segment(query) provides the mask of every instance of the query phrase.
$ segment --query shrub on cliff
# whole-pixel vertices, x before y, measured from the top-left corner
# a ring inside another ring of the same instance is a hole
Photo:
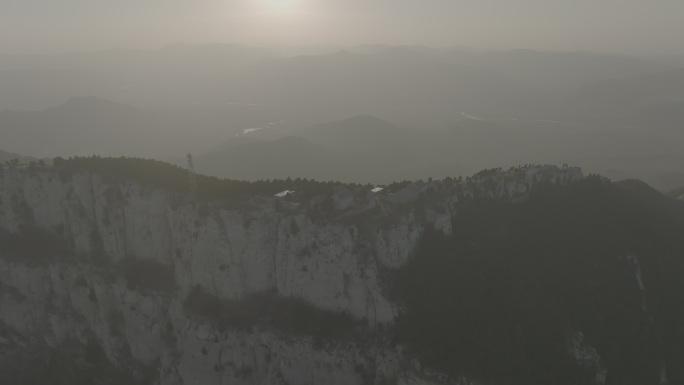
[[[54,257],[66,257],[74,254],[72,249],[68,243],[58,236],[48,230],[38,226],[32,225],[21,225],[17,232],[11,232],[0,227],[0,256],[13,259],[20,262],[27,263],[43,262],[51,259]]]
[[[124,276],[130,289],[147,291],[145,290],[168,293],[176,289],[175,275],[173,266],[163,264],[158,261],[128,257],[122,261],[120,265]]]
[[[276,293],[270,292],[254,294],[240,301],[230,301],[222,300],[204,291],[201,287],[196,286],[185,301],[185,310],[191,314],[210,319],[222,327],[228,329],[245,330],[255,326],[267,327],[289,335],[311,336],[319,340],[334,340],[350,337],[359,324],[349,315],[345,313],[322,310],[300,299],[280,297]]]

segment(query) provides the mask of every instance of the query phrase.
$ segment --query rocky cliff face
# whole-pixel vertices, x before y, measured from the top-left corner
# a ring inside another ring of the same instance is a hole
[[[472,194],[488,194],[522,200],[536,182],[566,183],[582,178],[580,170],[540,167],[487,173],[469,180],[416,183],[388,196],[351,192],[355,199],[345,199],[350,193],[341,188],[331,197],[321,197],[305,203],[295,203],[270,196],[254,196],[237,206],[231,202],[188,203],[183,195],[132,182],[114,182],[94,173],[61,174],[50,169],[20,169],[4,167],[0,172],[0,229],[11,235],[35,228],[67,245],[68,253],[44,247],[18,257],[0,249],[0,351],[7,352],[29,346],[41,346],[48,350],[81,345],[87,365],[107,364],[132,376],[135,381],[168,384],[422,384],[446,380],[425,370],[378,332],[392,323],[398,311],[383,289],[383,273],[405,263],[427,225],[451,234],[451,207],[457,200]],[[348,313],[361,327],[362,338],[328,340],[306,335],[293,335],[266,327],[234,328],[188,313],[186,300],[196,288],[220,301],[245,301],[254,293],[270,292],[284,298],[298,298],[313,307],[331,312]],[[146,267],[169,275],[162,285],[135,282],[136,270]],[[317,202],[328,199],[336,203],[323,215],[311,215]],[[102,355],[100,363],[87,362],[95,353]],[[10,361],[6,354],[0,363]]]

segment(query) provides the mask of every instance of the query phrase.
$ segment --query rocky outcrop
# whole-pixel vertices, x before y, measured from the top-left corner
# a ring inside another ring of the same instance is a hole
[[[61,174],[50,169],[19,169],[6,167],[0,170],[0,230],[16,234],[35,227],[67,244],[70,256],[55,258],[48,248],[37,255],[9,256],[0,249],[0,320],[8,329],[53,348],[71,341],[84,345],[96,343],[113,365],[142,373],[150,367],[158,384],[203,384],[421,384],[445,380],[422,369],[398,348],[374,332],[391,324],[398,311],[383,289],[382,274],[405,263],[427,225],[451,233],[451,208],[459,200],[479,193],[520,200],[538,182],[566,183],[582,178],[580,170],[543,167],[491,172],[463,181],[418,182],[394,193],[396,197],[345,191],[345,197],[323,197],[337,203],[323,215],[311,215],[317,208],[311,203],[297,203],[271,196],[254,196],[240,202],[188,202],[183,195],[128,181],[115,182],[93,173]],[[322,341],[310,336],[292,336],[256,325],[252,330],[226,328],[209,319],[189,315],[184,304],[190,293],[198,287],[220,300],[240,301],[255,293],[274,292],[280,297],[295,297],[321,310],[351,314],[374,338]],[[138,286],[124,273],[127,260],[149,261],[171,275],[170,286]]]

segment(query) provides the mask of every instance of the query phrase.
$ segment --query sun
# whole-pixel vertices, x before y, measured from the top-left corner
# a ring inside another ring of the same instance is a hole
[[[261,0],[262,4],[267,8],[273,10],[283,11],[292,10],[296,6],[297,0]]]

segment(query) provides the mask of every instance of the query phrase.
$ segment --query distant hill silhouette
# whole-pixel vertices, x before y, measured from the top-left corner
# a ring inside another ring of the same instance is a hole
[[[414,136],[418,134],[415,130],[409,130],[378,118],[367,116],[358,116],[340,121],[316,125],[300,133],[301,136],[315,143],[338,149],[357,149],[361,151],[385,152],[389,151],[396,152],[405,151]]]
[[[649,72],[654,72],[666,69],[669,66],[643,59],[624,55],[595,53],[591,52],[548,52],[525,49],[511,50],[479,53],[460,50],[444,54],[453,61],[492,69],[504,75],[522,82],[547,90],[578,87],[584,84],[608,78],[633,76]]]
[[[571,163],[617,178],[640,178],[665,191],[681,185],[684,160],[678,145],[684,140],[684,69],[676,70],[677,60],[579,52],[492,51],[414,46],[369,45],[344,47],[318,46],[269,49],[230,44],[178,45],[156,50],[116,50],[58,55],[0,55],[0,112],[0,146],[6,151],[42,157],[100,154],[180,159],[188,150],[195,155],[217,151],[220,144],[237,153],[254,138],[267,143],[253,143],[255,149],[289,147],[277,140],[286,136],[301,136],[320,153],[347,166],[362,158],[365,176],[399,178],[468,174],[503,164],[548,163]],[[98,98],[72,100],[54,108],[48,108],[78,95],[92,95]],[[341,172],[343,166],[331,165],[327,169]],[[374,115],[399,125],[380,121]],[[228,172],[217,166],[216,173]]]
[[[208,175],[245,180],[253,180],[281,178],[313,178],[324,181],[333,180],[368,183],[387,183],[400,180],[457,175],[462,171],[454,164],[447,162],[435,162],[418,158],[411,154],[396,153],[392,155],[378,151],[364,151],[352,148],[334,148],[314,143],[302,137],[287,137],[273,141],[231,141],[210,152],[195,157],[197,171]]]
[[[196,157],[197,172],[243,180],[252,180],[282,178],[290,177],[294,178],[301,177],[314,178],[322,180],[333,180],[345,162],[353,162],[342,157],[338,154],[316,145],[302,138],[292,137],[286,137],[280,140],[270,141],[247,141],[242,144],[233,142],[231,146],[225,144],[213,151]]]
[[[507,107],[533,95],[527,86],[487,68],[450,62],[437,55],[426,54],[413,50],[385,50],[372,54],[358,54],[342,50],[333,54],[274,59],[260,62],[248,68],[236,82],[230,85],[236,90],[243,90],[240,95],[263,105],[277,105],[280,111],[306,111],[304,125],[308,125],[323,121],[339,120],[349,116],[367,114],[390,117],[394,120],[401,121],[420,111],[431,110],[435,113],[445,114],[455,109],[471,111]],[[296,116],[286,115],[285,119],[296,120]]]
[[[670,101],[666,101],[655,103],[645,105],[633,111],[627,115],[627,123],[646,128],[656,128],[663,132],[668,132],[666,131],[681,133],[682,128],[684,128],[684,94],[682,100]]]
[[[154,115],[126,105],[92,97],[71,98],[61,105],[40,111],[0,111],[0,140],[7,149],[40,157],[99,154],[104,155],[150,155],[155,153],[151,148],[154,142],[159,142],[168,138],[161,138],[153,131],[162,124]]]
[[[566,100],[567,108],[580,112],[587,112],[595,114],[628,115],[636,108],[643,108],[650,105],[656,105],[662,103],[684,102],[684,69],[644,74],[636,76],[612,78],[596,81],[580,87]]]
[[[36,160],[35,159],[35,158],[23,156],[21,155],[0,150],[0,164],[17,159],[20,163],[24,163],[28,162]]]
[[[667,196],[681,200],[683,200],[684,202],[684,186],[679,188],[678,188],[671,191],[667,193]]]
[[[537,162],[556,164],[570,163],[619,179],[639,177],[664,192],[680,185],[682,178],[674,174],[684,168],[684,159],[675,136],[678,132],[658,134],[637,129],[626,129],[614,124],[604,127],[588,123],[535,120],[494,120],[467,118],[441,130],[425,130],[404,128],[371,116],[357,116],[352,118],[313,126],[298,132],[299,137],[280,140],[258,140],[248,137],[235,138],[198,157],[198,168],[211,175],[248,179],[297,177],[335,179],[352,182],[389,182],[396,180],[465,175],[503,164],[527,164]]]
[[[241,137],[236,137],[226,141],[217,146],[212,148],[210,152],[216,152],[245,145],[262,141],[259,139],[247,136],[239,136]]]
[[[55,68],[46,63],[52,62],[49,57],[44,59],[48,62],[40,61],[33,65],[26,63],[26,65],[14,64],[0,64],[0,110],[41,110],[62,103],[72,97],[83,95],[111,95],[117,93],[127,82],[126,75],[107,71],[61,68]]]

